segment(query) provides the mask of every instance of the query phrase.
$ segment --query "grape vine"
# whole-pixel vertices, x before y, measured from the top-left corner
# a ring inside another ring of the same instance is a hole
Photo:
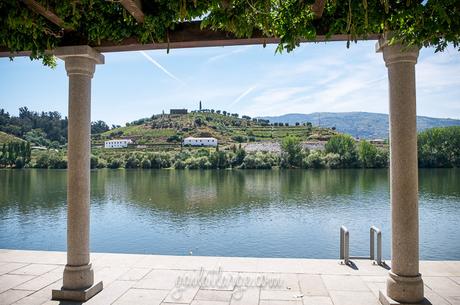
[[[42,59],[45,65],[51,66],[55,64],[53,57],[46,52],[64,44],[87,44],[96,46],[105,40],[118,42],[130,37],[136,37],[140,43],[168,42],[168,33],[183,21],[201,20],[201,26],[216,30],[228,31],[241,38],[249,38],[256,31],[260,31],[268,37],[277,37],[281,39],[276,52],[291,51],[297,47],[303,39],[314,40],[319,30],[326,31],[327,35],[346,34],[349,39],[347,46],[352,42],[371,34],[389,32],[393,33],[393,41],[401,41],[408,45],[434,46],[436,51],[443,51],[450,43],[460,51],[460,0],[327,0],[322,17],[317,19],[311,9],[314,0],[182,0],[178,1],[162,0],[144,0],[145,21],[140,25],[116,0],[37,0],[40,4],[53,11],[65,22],[65,31],[29,9],[19,0],[0,0],[0,47],[6,47],[10,52],[31,51],[31,59]]]

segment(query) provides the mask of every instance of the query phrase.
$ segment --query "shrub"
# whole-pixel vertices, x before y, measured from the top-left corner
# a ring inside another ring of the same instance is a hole
[[[453,126],[449,127],[432,128],[421,132],[418,136],[418,158],[420,167],[451,167],[453,166],[460,167],[460,126]]]
[[[174,168],[177,169],[185,169],[186,167],[186,163],[182,160],[179,159],[175,161],[174,164]]]
[[[132,154],[130,154],[126,159],[125,164],[125,168],[139,168],[140,166],[140,161],[137,156],[138,155]]]
[[[107,167],[112,169],[116,169],[122,167],[123,165],[123,163],[121,159],[117,158],[112,158],[114,159],[109,160],[107,164]]]
[[[240,148],[237,149],[234,156],[231,160],[231,164],[236,167],[241,165],[243,163],[244,159],[246,156],[246,151],[240,147]]]
[[[204,148],[200,148],[196,153],[196,156],[200,157],[204,157],[203,156],[207,157],[211,154],[210,153],[209,149]]]
[[[277,162],[277,157],[272,154],[268,153],[257,152],[255,153],[247,154],[245,157],[241,166],[241,168],[250,169],[271,169]]]
[[[36,159],[34,166],[36,168],[48,168],[49,164],[49,156],[47,152],[41,152]]]
[[[165,152],[157,152],[150,155],[149,154],[149,159],[151,163],[151,168],[158,168],[158,169],[171,167],[172,162],[171,160],[171,156],[169,153]]]
[[[388,167],[389,159],[389,151],[385,149],[378,149],[377,156],[376,154],[375,167],[378,168],[383,168]]]
[[[300,140],[299,138],[292,136],[288,136],[283,139],[281,146],[282,153],[281,154],[281,166],[286,168],[295,167],[300,167],[302,164],[302,159],[303,155]]]
[[[191,169],[204,169],[211,168],[211,164],[208,159],[208,157],[203,156],[201,157],[192,157],[188,158],[185,162],[186,166],[186,168]]]
[[[19,169],[24,167],[25,163],[23,158],[21,157],[17,157],[15,161],[15,168]]]
[[[99,160],[97,156],[93,155],[91,155],[90,162],[90,168],[93,169],[98,168],[98,166]]]
[[[304,159],[303,164],[304,162],[304,167],[309,168],[323,168],[325,167],[325,163],[323,159],[322,155],[320,151],[313,151],[305,158]]]
[[[211,166],[211,168],[224,169],[228,167],[229,167],[230,163],[225,152],[221,151],[216,151],[210,155],[209,159]]]
[[[143,158],[145,159],[142,159],[141,164],[141,166],[143,169],[147,169],[151,168],[151,163],[149,159],[147,158]]]
[[[323,162],[328,168],[332,168],[332,169],[341,167],[341,162],[340,155],[333,153],[327,153],[323,158],[324,161]]]
[[[107,166],[107,161],[103,159],[98,159],[97,169],[98,168],[106,168]]]
[[[359,159],[363,167],[368,168],[375,168],[386,167],[388,164],[388,152],[380,149],[376,147],[372,144],[364,140],[359,143],[358,149]]]
[[[247,138],[243,136],[239,135],[235,135],[237,136],[233,136],[232,139],[237,142],[240,143],[246,142]]]
[[[62,156],[56,153],[53,153],[49,155],[49,161],[48,168],[55,169],[63,169],[67,168],[67,160]]]
[[[169,142],[180,142],[182,141],[182,137],[180,135],[174,134],[176,135],[173,135],[169,137],[168,137],[166,141]]]
[[[326,153],[332,153],[340,155],[341,167],[355,167],[358,163],[358,155],[354,139],[348,135],[339,134],[331,137],[327,143],[326,142],[325,149]]]

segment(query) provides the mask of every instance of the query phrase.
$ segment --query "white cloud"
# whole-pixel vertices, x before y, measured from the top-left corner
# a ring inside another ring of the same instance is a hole
[[[329,60],[328,56],[318,58],[312,57],[292,67],[286,67],[273,73],[266,73],[267,77],[263,80],[263,87],[259,90],[260,94],[252,98],[246,105],[244,111],[251,115],[274,115],[295,112],[307,113],[319,111],[374,111],[383,112],[387,110],[386,69],[382,60],[378,54],[373,56],[362,56],[352,62],[348,57],[340,55]]]

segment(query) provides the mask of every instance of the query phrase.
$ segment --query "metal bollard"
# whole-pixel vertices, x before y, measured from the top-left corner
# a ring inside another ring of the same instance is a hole
[[[349,233],[348,229],[344,226],[341,226],[340,231],[340,259],[342,259],[344,264],[348,265],[350,261],[349,250]]]
[[[370,229],[370,259],[376,261],[374,262],[378,265],[382,265],[382,235],[381,230],[374,226],[373,225]],[[375,260],[375,233],[377,236],[377,257]]]

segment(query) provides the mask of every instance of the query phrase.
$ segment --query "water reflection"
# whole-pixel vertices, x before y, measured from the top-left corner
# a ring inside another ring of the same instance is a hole
[[[386,169],[369,170],[271,170],[267,171],[247,170],[184,171],[172,170],[97,170],[91,172],[91,187],[92,247],[94,251],[138,253],[185,254],[191,251],[198,255],[305,257],[336,258],[338,250],[338,229],[343,223],[350,229],[352,255],[365,255],[368,250],[368,230],[371,225],[381,226],[384,236],[384,255],[389,258],[390,209],[389,202],[388,173]],[[66,197],[66,170],[2,170],[0,176],[0,248],[65,250]],[[460,238],[454,234],[460,214],[460,169],[436,169],[432,170],[420,170],[421,257],[425,259],[460,259]]]

